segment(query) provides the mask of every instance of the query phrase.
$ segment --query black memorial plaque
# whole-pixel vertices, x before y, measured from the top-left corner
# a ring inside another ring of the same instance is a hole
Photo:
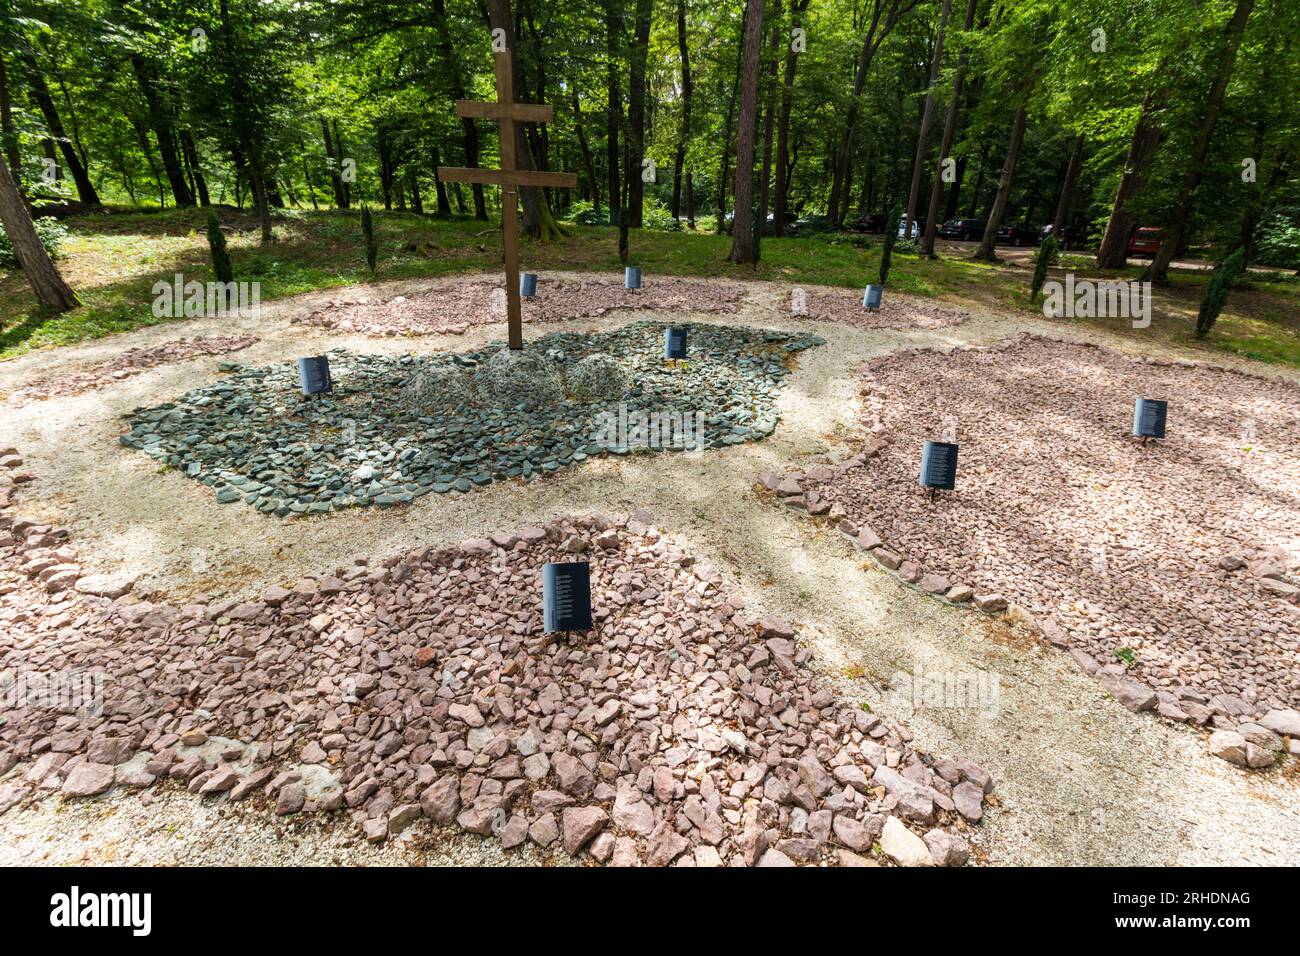
[[[958,445],[954,443],[926,441],[923,448],[920,481],[921,486],[932,489],[945,490],[953,490],[955,485],[958,451]]]
[[[665,358],[676,360],[685,359],[687,354],[687,329],[670,327],[665,330]]]
[[[592,627],[589,565],[586,561],[565,563],[547,563],[543,565],[542,575],[544,614],[544,631],[548,633],[564,631],[588,631]]]
[[[1135,403],[1133,426],[1133,435],[1137,437],[1148,438],[1164,439],[1166,434],[1167,402],[1163,400],[1157,400],[1142,398],[1138,398]]]
[[[302,394],[307,395],[326,393],[332,391],[332,382],[329,365],[328,358],[324,356],[299,358],[298,363]]]

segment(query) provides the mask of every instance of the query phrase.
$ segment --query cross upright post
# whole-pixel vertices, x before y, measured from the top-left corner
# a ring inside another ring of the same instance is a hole
[[[502,190],[502,221],[506,282],[508,335],[509,347],[515,351],[523,348],[521,305],[519,282],[517,203],[518,186],[576,188],[576,174],[517,168],[515,122],[551,122],[554,110],[547,104],[514,103],[512,56],[508,50],[495,53],[497,103],[463,100],[456,102],[457,115],[463,118],[497,120],[500,143],[500,170],[440,166],[436,172],[440,181],[499,185]]]

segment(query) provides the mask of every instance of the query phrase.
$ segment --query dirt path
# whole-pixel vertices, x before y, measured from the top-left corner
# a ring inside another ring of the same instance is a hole
[[[316,519],[283,521],[238,505],[217,505],[210,491],[117,444],[121,416],[136,406],[163,401],[216,376],[221,356],[161,367],[95,392],[13,408],[0,404],[0,444],[16,445],[38,478],[21,497],[23,511],[45,510],[72,529],[83,563],[142,574],[138,589],[179,596],[196,591],[246,593],[351,563],[353,556],[380,555],[531,524],[565,511],[626,511],[645,507],[695,554],[720,566],[756,602],[797,622],[838,685],[910,725],[922,749],[971,757],[995,774],[1001,807],[988,812],[979,836],[992,864],[1300,863],[1300,844],[1286,838],[1300,812],[1295,767],[1250,776],[1207,754],[1201,736],[1122,709],[1055,648],[1017,639],[1001,625],[933,600],[862,564],[841,538],[754,495],[755,476],[805,465],[851,435],[858,410],[856,372],[865,359],[904,347],[992,342],[1023,328],[1058,337],[1061,328],[1046,320],[978,311],[965,325],[933,331],[864,330],[793,320],[777,288],[756,284],[741,315],[691,319],[816,331],[829,345],[804,353],[778,401],[783,421],[771,439],[696,456],[664,455],[590,461],[527,487],[498,482],[463,496],[428,496],[401,510],[356,509]],[[419,339],[368,339],[289,326],[289,319],[341,295],[338,291],[267,306],[260,322],[196,319],[0,364],[0,393],[36,376],[110,357],[123,349],[184,336],[255,331],[263,340],[232,358],[242,363],[270,363],[339,346],[372,353],[474,348],[502,334],[500,327]],[[55,814],[53,803],[0,817],[0,843],[16,842],[0,861],[20,859],[75,860],[82,832],[108,832],[124,819],[147,819],[127,796],[103,803],[103,818],[87,808]],[[876,691],[894,671],[929,671],[998,674],[1001,704],[994,713],[908,708]],[[256,814],[209,836],[192,836],[185,860],[233,860],[258,848],[278,826]],[[184,794],[166,804],[191,835],[203,832],[214,811]],[[525,331],[528,337],[559,330],[615,328],[635,318],[669,318],[653,313],[626,313]],[[425,862],[452,860],[471,836],[420,857]],[[145,841],[159,850],[130,856],[131,862],[166,861],[166,841]],[[1090,339],[1132,352],[1134,340],[1089,333]],[[336,837],[307,833],[308,847]],[[295,860],[315,859],[314,850],[288,853]],[[419,285],[383,287],[386,295]]]

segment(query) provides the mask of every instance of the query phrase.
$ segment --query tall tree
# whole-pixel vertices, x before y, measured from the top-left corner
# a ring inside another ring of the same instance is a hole
[[[25,69],[32,97],[46,123],[50,138],[62,154],[65,166],[72,178],[77,190],[79,200],[87,206],[100,206],[100,199],[86,168],[66,132],[51,92],[33,54],[28,50],[20,56]]]
[[[943,165],[947,162],[954,137],[961,105],[963,88],[969,57],[969,46],[963,42],[954,73],[952,89],[939,151],[940,167],[934,174],[926,219],[926,226],[921,246],[921,254],[932,258],[940,219],[939,205],[941,200],[943,181]],[[973,27],[979,0],[967,0],[963,29],[963,35],[968,34]],[[959,178],[954,177],[954,186],[959,185]]]
[[[758,93],[764,10],[764,0],[747,0],[741,64],[740,108],[737,136],[732,242],[729,259],[734,262],[753,262],[754,241],[753,230],[753,170],[757,127]]]
[[[802,15],[807,10],[810,0],[791,0],[791,38],[786,50],[781,99],[777,127],[774,215],[776,236],[784,234],[789,203],[790,183],[790,122],[793,99],[793,91],[798,59],[803,43],[794,39],[796,29],[802,30]]]
[[[1000,175],[998,190],[991,210],[986,222],[983,238],[974,258],[992,261],[996,260],[995,247],[997,230],[1001,227],[1006,211],[1015,171],[1021,149],[1023,145],[1028,104],[1028,92],[1019,104],[1013,121],[1011,135],[1006,158]]]
[[[1162,243],[1144,277],[1162,283],[1168,282],[1167,272],[1169,265],[1183,243],[1193,195],[1200,183],[1204,172],[1207,153],[1218,119],[1241,39],[1254,6],[1254,0],[1237,0],[1233,15],[1227,26],[1226,37],[1213,82],[1203,102],[1203,114],[1187,162],[1176,202],[1167,224]]]
[[[549,241],[559,237],[562,233],[552,214],[544,191],[539,187],[520,186],[520,196],[523,208],[522,230],[534,238]],[[512,50],[513,84],[516,101],[527,102],[521,67],[521,58],[515,48],[518,36],[508,0],[488,0],[489,24],[492,30],[503,30]],[[516,142],[516,165],[521,170],[535,169],[531,149],[524,123],[512,123]]]
[[[643,226],[643,199],[644,187],[643,164],[645,155],[646,71],[652,8],[651,0],[635,0],[634,34],[630,62],[628,117],[628,142],[629,162],[626,169],[629,212],[629,225],[635,229]]]
[[[671,207],[671,213],[674,219],[680,219],[683,174],[691,133],[691,117],[693,92],[686,22],[686,0],[677,0],[676,33],[680,63],[682,108],[677,147],[674,160],[674,180]],[[687,205],[691,213],[688,217],[689,226],[694,229],[693,203],[688,195]]]
[[[57,312],[65,312],[77,307],[79,303],[76,296],[60,274],[41,242],[27,207],[4,158],[0,155],[0,222],[13,247],[15,255],[38,301],[44,306]]]
[[[1064,248],[1063,232],[1065,228],[1069,209],[1070,200],[1078,175],[1081,164],[1085,138],[1083,134],[1079,134],[1075,137],[1065,175],[1063,179],[1053,220],[1051,234],[1059,245]]]
[[[866,79],[876,53],[904,16],[918,5],[919,0],[869,0],[871,13],[868,28],[863,38],[854,79],[853,88],[839,140],[839,145],[834,164],[828,215],[837,224],[842,222],[848,209],[842,194],[847,195],[851,174],[853,147]]]
[[[753,254],[753,259],[756,263],[761,258],[761,241],[766,225],[770,194],[774,127],[775,121],[779,52],[781,44],[781,0],[774,0],[770,18],[772,22],[766,102],[764,109],[764,133],[758,207]]]
[[[446,12],[444,0],[432,0],[432,7],[438,38],[438,48],[448,80],[448,89],[453,100],[465,99],[466,95],[461,63],[456,56]],[[478,168],[480,148],[477,126],[472,118],[464,117],[461,120],[462,140],[466,168]],[[487,221],[486,203],[482,184],[471,184],[476,219]]]
[[[607,153],[606,159],[610,208],[609,221],[612,226],[620,223],[621,194],[619,134],[622,124],[621,82],[619,72],[622,43],[622,9],[621,0],[604,0],[606,43],[606,75],[607,97],[606,127]]]
[[[920,191],[922,175],[927,153],[929,129],[933,113],[935,88],[937,84],[941,65],[944,36],[952,0],[943,0],[930,68],[926,95],[918,134],[909,195],[905,213],[905,225],[904,236],[912,235],[912,224],[915,220]]]
[[[0,49],[0,144],[13,175],[20,176],[21,170],[21,162],[18,137],[13,120],[12,100],[3,52]]]

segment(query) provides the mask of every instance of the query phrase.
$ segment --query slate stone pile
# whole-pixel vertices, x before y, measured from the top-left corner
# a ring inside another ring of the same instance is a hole
[[[259,341],[257,337],[248,335],[183,338],[153,346],[129,348],[116,358],[81,369],[45,378],[31,383],[11,396],[11,401],[19,404],[61,396],[78,394],[126,379],[163,364],[185,361],[198,356],[226,354],[244,349]]]
[[[1269,380],[1191,363],[1131,359],[1099,347],[1019,335],[999,347],[899,352],[869,364],[863,390],[867,440],[861,453],[843,462],[761,480],[785,504],[831,520],[882,566],[933,595],[993,612],[1008,610],[1065,649],[1124,706],[1215,731],[1212,751],[1241,766],[1270,767],[1300,734],[1300,485],[1300,388],[1281,379]],[[917,484],[922,443],[954,428],[960,451],[956,489],[931,500]],[[1130,436],[1133,404],[1137,396],[1170,400],[1168,439],[1147,444]]]
[[[662,360],[663,324],[639,321],[616,331],[596,334],[552,333],[512,356],[500,342],[470,353],[390,356],[329,352],[335,387],[332,395],[301,397],[295,363],[239,368],[223,380],[193,390],[173,402],[134,410],[121,441],[214,488],[218,502],[245,504],[281,517],[327,513],[355,506],[393,507],[428,493],[465,492],[498,479],[528,479],[604,454],[628,454],[636,445],[608,434],[604,424],[624,406],[629,413],[699,413],[707,448],[763,439],[776,428],[775,396],[799,351],[824,343],[818,336],[712,325],[690,326],[691,360],[676,367]],[[629,382],[619,401],[574,395],[574,369],[583,391],[590,388],[592,360],[598,355],[618,361]]]
[[[183,606],[54,585],[35,568],[49,560],[72,560],[67,532],[32,522],[0,509],[0,674],[34,683],[39,675],[92,671],[107,677],[94,707],[16,700],[0,727],[0,811],[51,795],[83,799],[114,791],[182,785],[202,799],[251,802],[268,814],[345,814],[368,840],[379,843],[415,826],[454,827],[514,847],[524,843],[614,865],[962,865],[971,853],[967,837],[994,785],[987,772],[969,761],[925,756],[910,745],[910,733],[817,685],[809,650],[789,624],[748,608],[717,571],[700,565],[651,525],[647,515],[561,518],[550,524],[338,568],[244,602],[198,595]],[[595,627],[568,640],[542,634],[538,572],[543,562],[579,558],[591,562]]]
[[[487,278],[454,278],[423,292],[379,302],[336,302],[294,321],[340,332],[385,335],[461,334],[473,327],[506,321],[505,291],[499,280]],[[522,320],[529,324],[599,317],[616,310],[656,310],[682,312],[735,313],[747,290],[741,283],[666,276],[647,276],[643,290],[626,290],[621,277],[555,278],[540,276],[537,297],[522,299]]]

